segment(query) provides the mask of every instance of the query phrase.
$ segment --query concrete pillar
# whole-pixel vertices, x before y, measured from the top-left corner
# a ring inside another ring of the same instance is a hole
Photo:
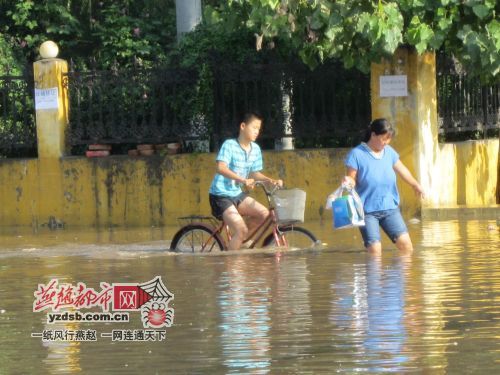
[[[42,59],[34,63],[35,106],[38,149],[38,210],[39,214],[38,225],[46,225],[52,228],[64,226],[63,218],[64,214],[63,204],[64,200],[64,193],[62,183],[62,174],[61,157],[68,154],[67,134],[68,128],[68,94],[67,89],[63,84],[63,74],[68,71],[67,61],[56,58],[59,48],[52,42],[48,41],[43,43],[40,48]]]
[[[176,14],[177,36],[178,42],[182,38],[182,34],[192,31],[201,21],[202,17],[201,8],[201,0],[176,0]]]
[[[292,135],[292,130],[290,105],[292,93],[291,85],[287,86],[284,81],[285,78],[283,77],[280,87],[282,95],[282,111],[284,115],[283,123],[284,137],[275,140],[275,150],[294,150],[294,139]]]
[[[395,127],[397,133],[391,144],[400,155],[401,160],[410,170],[426,191],[428,195],[426,200],[422,201],[415,195],[413,189],[399,179],[399,186],[403,212],[409,216],[419,215],[422,207],[432,204],[433,196],[439,197],[439,193],[433,194],[436,189],[441,189],[445,180],[453,180],[454,176],[445,175],[455,171],[436,171],[436,160],[439,152],[438,141],[438,134],[435,54],[430,52],[418,55],[414,48],[398,48],[391,60],[385,60],[377,64],[372,64],[371,70],[372,118],[384,117],[389,119]]]
[[[66,61],[58,58],[42,58],[44,59],[34,62],[35,100],[38,153],[38,158],[58,158],[67,154],[66,134],[68,127],[68,94],[66,89],[63,84],[63,74],[68,72],[68,65]]]

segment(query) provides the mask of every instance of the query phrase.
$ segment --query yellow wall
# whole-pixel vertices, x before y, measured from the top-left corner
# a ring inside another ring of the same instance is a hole
[[[372,64],[371,71],[371,88],[372,118],[378,118],[383,117],[389,119],[396,129],[396,136],[391,144],[398,151],[401,160],[408,168],[425,190],[430,192],[436,189],[434,171],[437,165],[438,134],[437,111],[435,57],[434,53],[425,53],[419,56],[414,49],[399,48],[391,59],[385,60],[377,64]],[[407,96],[384,97],[380,97],[380,76],[407,76]],[[421,202],[415,198],[414,190],[400,180],[398,184],[402,200],[408,202],[408,209],[411,213],[418,214],[422,207],[426,207],[428,202]]]
[[[438,144],[438,135],[435,54],[428,52],[418,55],[413,48],[399,48],[392,58],[371,66],[371,79],[372,118],[384,117],[389,119],[396,128],[396,135],[392,144],[399,153],[402,161],[409,169],[422,186],[427,194],[426,200],[421,201],[416,199],[413,190],[399,179],[398,185],[409,215],[421,213],[423,211],[462,206],[482,208],[496,206],[496,198],[498,154],[498,139],[442,144]],[[407,77],[407,96],[380,97],[380,76],[403,75]]]
[[[184,154],[164,157],[156,156],[132,159],[126,156],[117,156],[95,159],[76,157],[40,160],[0,160],[0,200],[2,207],[0,211],[0,226],[28,226],[47,225],[51,216],[67,226],[151,226],[175,224],[177,217],[192,214],[209,214],[208,189],[214,172],[215,154]],[[438,200],[428,206],[436,207],[466,203],[475,206],[486,206],[494,204],[497,179],[498,140],[467,142],[444,145],[441,149],[445,157],[439,158],[439,168],[453,177],[450,181],[437,174],[436,182],[440,187]],[[320,149],[322,150],[274,151],[264,152],[265,168],[268,174],[282,178],[288,186],[302,188],[307,192],[306,220],[316,220],[328,194],[337,188],[344,173],[343,160],[348,149]],[[416,214],[413,210],[417,203],[413,194],[402,198],[403,212],[408,219]],[[322,214],[329,220],[330,210]]]
[[[457,204],[461,205],[476,206],[493,205],[496,201],[496,189],[498,181],[490,175],[496,175],[498,160],[498,149],[499,145],[498,140],[487,141],[463,142],[456,145],[456,152],[455,156],[456,164],[461,168],[457,168]]]
[[[27,160],[5,159],[0,161],[0,202],[1,206],[0,213],[0,225],[5,226],[31,225],[36,227],[38,225],[39,201],[38,159]]]
[[[68,106],[67,91],[63,84],[62,73],[68,70],[66,62],[59,59],[45,59],[34,63],[35,88],[58,88],[58,109],[36,109],[39,158],[30,160],[0,160],[0,226],[37,226],[50,224],[72,226],[154,226],[174,224],[179,216],[210,213],[207,191],[214,173],[215,154],[190,154],[161,157],[157,156],[133,159],[126,156],[116,156],[93,159],[78,157],[65,157]],[[427,199],[421,202],[406,184],[399,183],[403,212],[406,217],[418,216],[423,208],[439,208],[460,205],[479,207],[496,207],[495,191],[497,184],[498,140],[439,145],[437,141],[435,58],[433,53],[418,54],[413,50],[399,48],[392,59],[372,65],[371,80],[372,117],[388,117],[396,125],[397,133],[393,143],[401,158],[429,194]],[[303,188],[307,193],[306,220],[319,219],[327,195],[337,188],[344,173],[343,160],[348,149],[323,149],[317,150],[264,152],[267,174],[283,179],[289,187]],[[379,79],[381,75],[406,75],[408,80],[408,95],[401,97],[379,97]],[[324,217],[331,216],[331,211],[324,211]]]
[[[179,216],[194,214],[210,214],[208,199],[208,189],[215,170],[215,154],[184,154],[175,156],[136,158],[121,156],[90,159],[79,157],[39,160],[0,160],[0,175],[2,180],[0,198],[3,208],[0,215],[0,225],[48,225],[50,216],[67,226],[108,226],[121,225],[141,226],[174,224]],[[289,187],[300,187],[308,192],[307,216],[316,220],[327,194],[337,187],[343,173],[343,159],[346,150],[316,150],[305,151],[265,152],[265,160],[268,174],[283,178]]]

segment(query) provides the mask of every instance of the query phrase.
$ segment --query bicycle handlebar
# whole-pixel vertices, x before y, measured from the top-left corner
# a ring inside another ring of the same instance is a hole
[[[261,181],[255,181],[253,184],[253,186],[258,186],[262,187],[267,196],[272,196],[276,190],[280,189],[280,186],[276,184],[270,189],[268,189],[267,184],[271,184],[269,182]]]

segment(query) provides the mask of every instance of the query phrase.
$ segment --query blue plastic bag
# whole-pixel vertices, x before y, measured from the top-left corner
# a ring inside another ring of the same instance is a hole
[[[331,202],[331,207],[333,214],[333,226],[337,229],[361,226],[365,226],[364,217],[364,213],[361,200],[360,200],[359,196],[354,189],[342,186],[329,196],[327,204]]]

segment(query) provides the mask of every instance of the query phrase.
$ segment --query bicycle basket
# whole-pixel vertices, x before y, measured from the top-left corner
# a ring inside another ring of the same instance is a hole
[[[276,191],[273,195],[273,201],[275,208],[276,215],[278,223],[283,224],[290,224],[298,222],[304,222],[304,216],[306,196],[306,192],[299,189],[282,189]]]

